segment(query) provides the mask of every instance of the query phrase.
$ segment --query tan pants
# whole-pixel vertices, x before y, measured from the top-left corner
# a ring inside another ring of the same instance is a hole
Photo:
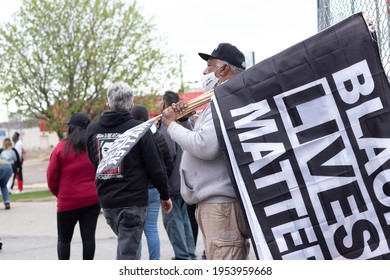
[[[204,203],[198,204],[195,213],[198,224],[202,232],[205,247],[206,257],[211,260],[244,260],[248,259],[249,251],[249,230],[246,224],[240,204],[237,201],[232,203],[221,203],[217,204],[211,203]]]

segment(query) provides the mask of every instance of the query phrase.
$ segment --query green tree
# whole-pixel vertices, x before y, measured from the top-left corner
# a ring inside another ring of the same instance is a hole
[[[154,93],[164,87],[171,87],[172,81],[178,71],[172,55],[165,51],[164,39],[157,36],[155,26],[150,20],[142,16],[136,1],[106,0],[23,0],[22,6],[11,21],[0,27],[0,53],[1,57],[0,90],[5,96],[7,101],[12,100],[24,115],[45,120],[47,128],[56,132],[61,140],[64,136],[64,124],[74,112],[86,112],[93,118],[101,114],[104,109],[107,85],[115,81],[124,81],[130,84],[139,94]]]

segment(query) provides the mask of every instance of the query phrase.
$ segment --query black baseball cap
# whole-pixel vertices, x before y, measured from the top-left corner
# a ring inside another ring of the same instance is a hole
[[[228,43],[220,43],[217,48],[216,48],[212,51],[211,55],[203,53],[198,53],[200,57],[206,61],[210,58],[214,58],[218,59],[223,60],[235,66],[244,70],[246,69],[245,57],[243,53],[235,46],[232,45]]]
[[[88,115],[83,113],[76,113],[74,114],[73,114],[70,120],[67,124],[69,125],[70,124],[84,128],[87,128],[90,122]]]

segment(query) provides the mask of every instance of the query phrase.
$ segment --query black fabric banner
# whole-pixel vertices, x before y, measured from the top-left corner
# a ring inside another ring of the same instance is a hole
[[[252,241],[259,259],[390,259],[390,253],[390,151],[390,104],[389,85],[380,60],[377,46],[366,26],[364,19],[359,13],[276,55],[257,64],[215,89],[214,104],[214,119],[218,132],[223,138],[235,182],[253,237]]]

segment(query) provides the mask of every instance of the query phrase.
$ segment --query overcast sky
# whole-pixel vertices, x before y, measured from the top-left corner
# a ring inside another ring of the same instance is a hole
[[[138,2],[148,17],[153,16],[157,27],[167,38],[172,50],[183,56],[183,67],[185,77],[190,81],[199,80],[206,63],[196,54],[200,52],[210,53],[221,42],[228,42],[234,44],[245,53],[255,52],[255,59],[256,63],[277,53],[317,33],[317,1],[313,0],[241,0],[237,1],[215,0],[139,0]]]
[[[245,53],[254,52],[256,63],[277,53],[317,33],[317,0],[241,0],[237,1],[215,0],[138,0],[139,7],[144,15],[148,18],[153,17],[152,21],[162,36],[166,38],[170,51],[178,56],[182,55],[184,83],[199,81],[206,63],[198,56],[198,52],[210,53],[221,42],[227,42],[235,45]],[[0,20],[4,21],[9,19],[11,13],[19,7],[21,0],[0,0]]]

